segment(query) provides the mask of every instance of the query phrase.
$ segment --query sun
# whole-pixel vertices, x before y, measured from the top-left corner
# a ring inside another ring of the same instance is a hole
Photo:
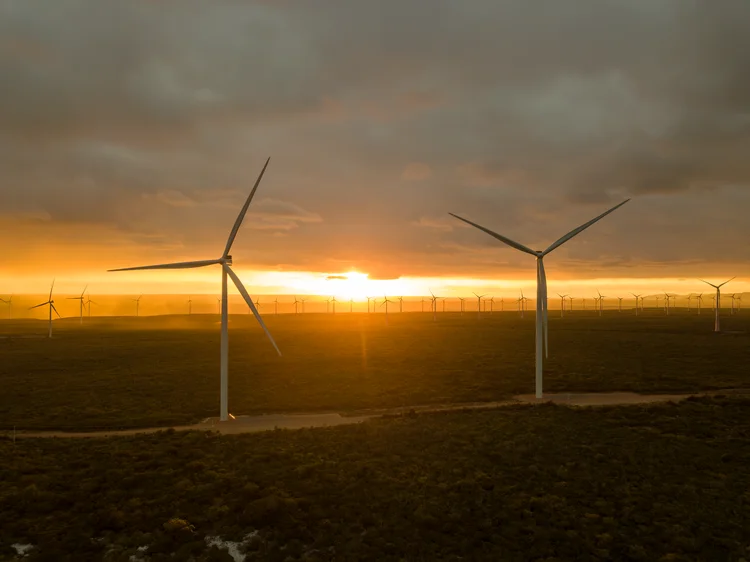
[[[373,291],[372,282],[369,278],[369,274],[351,271],[335,278],[329,279],[331,286],[331,293],[338,298],[344,300],[354,299],[355,300],[364,300]]]

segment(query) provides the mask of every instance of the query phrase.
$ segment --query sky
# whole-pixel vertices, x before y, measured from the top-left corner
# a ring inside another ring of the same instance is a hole
[[[107,273],[110,268],[218,257],[239,210],[267,157],[272,159],[232,250],[235,268],[253,295],[335,294],[361,299],[366,293],[470,295],[474,289],[504,296],[534,289],[534,260],[447,215],[451,211],[533,248],[544,249],[557,238],[624,199],[632,201],[545,258],[551,295],[557,292],[700,291],[699,276],[717,283],[735,275],[734,291],[750,290],[750,4],[745,0],[716,2],[684,0],[394,1],[317,0],[313,2],[225,0],[0,0],[0,293],[46,293],[53,277],[60,292],[75,295],[88,283],[92,294],[217,294],[220,270]]]

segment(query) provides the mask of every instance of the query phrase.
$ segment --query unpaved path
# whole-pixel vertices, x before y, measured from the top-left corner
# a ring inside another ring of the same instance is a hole
[[[216,418],[209,418],[200,423],[190,425],[83,432],[49,431],[20,431],[15,433],[16,438],[97,438],[115,436],[129,436],[168,430],[183,431],[193,430],[214,431],[224,434],[250,433],[277,429],[293,429],[327,427],[360,423],[373,418],[424,412],[456,411],[468,409],[489,409],[521,404],[536,404],[550,402],[563,405],[583,407],[614,405],[633,405],[683,400],[689,397],[724,394],[741,395],[750,395],[750,389],[729,389],[718,391],[708,391],[695,393],[651,394],[639,394],[631,392],[593,393],[546,393],[542,399],[536,399],[534,395],[519,395],[508,401],[461,403],[455,404],[431,405],[360,411],[347,416],[335,413],[299,414],[276,414],[249,416],[238,416],[234,419],[226,422],[221,422]],[[11,432],[6,432],[0,434],[11,436]]]

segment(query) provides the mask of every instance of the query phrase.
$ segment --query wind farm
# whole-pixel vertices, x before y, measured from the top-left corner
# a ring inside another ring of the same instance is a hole
[[[0,2],[0,249],[0,561],[222,562],[455,561],[738,561],[750,559],[750,418],[750,309],[750,238],[749,3],[574,1],[537,6],[517,0],[430,5],[400,2],[109,2],[60,0],[42,9],[33,2]]]

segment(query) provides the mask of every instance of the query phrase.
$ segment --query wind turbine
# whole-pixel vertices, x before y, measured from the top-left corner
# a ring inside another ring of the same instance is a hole
[[[49,325],[48,338],[52,338],[52,311],[54,311],[60,319],[61,317],[54,304],[54,300],[52,298],[52,293],[54,285],[54,278],[53,280],[48,299],[48,301],[42,303],[34,306],[29,308],[29,310],[40,307],[49,305]]]
[[[191,315],[192,313],[192,298],[190,295],[189,298],[187,302],[188,304],[188,314]]]
[[[563,295],[559,293],[558,292],[558,296],[560,296],[561,300],[561,318],[564,317],[564,313],[565,299],[568,295]]]
[[[433,318],[433,322],[436,322],[437,302],[438,299],[443,297],[438,297],[433,294],[431,290],[430,291],[432,304]]]
[[[618,313],[621,313],[622,311],[622,303],[623,297],[619,297],[618,295],[617,300],[618,298]]]
[[[665,298],[665,311],[666,315],[669,315],[670,311],[670,298],[674,295],[671,295],[666,292],[664,292]]]
[[[221,314],[221,308],[222,299],[217,297],[217,303],[218,313]]]
[[[375,299],[373,298],[375,297],[368,297],[370,296],[366,297],[367,301],[367,312],[369,315],[370,311],[370,301]],[[373,303],[373,307],[374,309],[374,304],[376,303]]]
[[[536,398],[543,398],[543,351],[548,353],[547,322],[547,286],[543,258],[551,252],[607,215],[626,203],[628,199],[617,205],[584,224],[573,230],[559,239],[543,251],[535,251],[521,244],[472,222],[450,213],[456,218],[481,230],[507,245],[535,257],[537,265],[537,290],[536,313],[536,359],[535,376]]]
[[[335,314],[336,312],[336,301],[337,303],[335,296],[331,298],[332,304],[332,313]]]
[[[354,312],[353,311],[353,298],[350,298],[350,313]]]
[[[631,293],[635,298],[635,310],[636,316],[638,316],[639,310],[639,299],[641,299],[641,294],[640,296],[640,294],[637,295],[633,293]],[[642,303],[642,299],[641,301],[641,305]]]
[[[296,315],[298,312],[298,305],[301,301],[296,298],[298,297],[295,296],[293,304],[294,304],[295,312]]]
[[[718,285],[713,284],[701,279],[705,283],[715,288],[716,289],[715,300],[716,304],[715,311],[715,325],[714,332],[720,332],[720,288],[727,283],[734,279],[734,277]]]
[[[136,317],[140,316],[139,315],[139,307],[140,299],[141,299],[143,295],[141,293],[138,298],[132,299],[130,299],[136,302]],[[117,270],[108,270],[111,271],[119,271]]]
[[[481,301],[485,294],[481,295],[479,295],[473,292],[473,294],[477,297],[478,301],[478,305],[477,318],[480,319],[481,317]]]
[[[603,300],[605,297],[604,295],[600,295],[602,294],[597,290],[599,306],[599,315],[601,318],[603,306]]]
[[[424,306],[425,300],[423,296],[421,299],[421,311],[423,314],[424,310]]]
[[[730,295],[729,295],[731,299],[731,313],[729,314],[734,315],[735,313],[735,304],[736,294],[734,293]]]
[[[460,315],[463,315],[464,309],[464,303],[466,299],[461,297],[458,297],[458,298],[460,302]]]
[[[255,304],[256,307],[259,311],[261,307],[261,304],[259,300],[259,297],[256,297]]]
[[[570,296],[569,299],[569,311],[572,312],[573,310],[574,301],[574,297]]]
[[[277,315],[278,313],[278,300],[277,296],[274,300],[274,315]]]
[[[91,316],[91,305],[94,304],[98,304],[96,305],[100,304],[90,299],[90,295],[89,295],[85,304],[87,306],[88,314],[89,319]]]
[[[691,310],[691,302],[694,297],[692,293],[690,293],[687,298],[688,302],[688,314]]]
[[[266,162],[256,181],[231,230],[225,247],[220,257],[215,259],[123,268],[114,271],[150,269],[185,269],[216,265],[221,265],[221,279],[222,287],[221,310],[220,370],[220,420],[225,421],[229,419],[228,404],[228,278],[231,278],[235,286],[242,296],[279,355],[282,354],[265,325],[256,307],[240,279],[231,268],[232,262],[231,249],[246,213],[270,160],[270,157]]]
[[[305,304],[306,300],[309,300],[305,297],[300,297],[301,309],[301,313],[304,314],[305,312]]]
[[[388,303],[392,303],[396,302],[387,298],[387,296],[384,296],[384,301],[380,304],[381,307],[385,305],[385,318],[386,326],[388,323]]]
[[[402,313],[403,311],[403,296],[399,296],[398,298],[399,304],[399,313]]]
[[[490,307],[490,314],[492,314],[494,310],[494,296],[493,296],[489,299]]]
[[[741,296],[741,294],[736,297],[737,301],[737,309],[736,313],[739,314],[741,309],[742,294]]]
[[[701,313],[702,303],[702,292],[695,297],[698,302],[698,315],[702,314]]]
[[[12,320],[12,302],[13,294],[11,294],[7,300],[0,298],[0,301],[8,305],[8,318]]]
[[[79,302],[79,312],[80,324],[82,324],[83,318],[84,300],[84,296],[88,286],[87,284],[79,297],[68,297],[67,300],[78,300]]]

